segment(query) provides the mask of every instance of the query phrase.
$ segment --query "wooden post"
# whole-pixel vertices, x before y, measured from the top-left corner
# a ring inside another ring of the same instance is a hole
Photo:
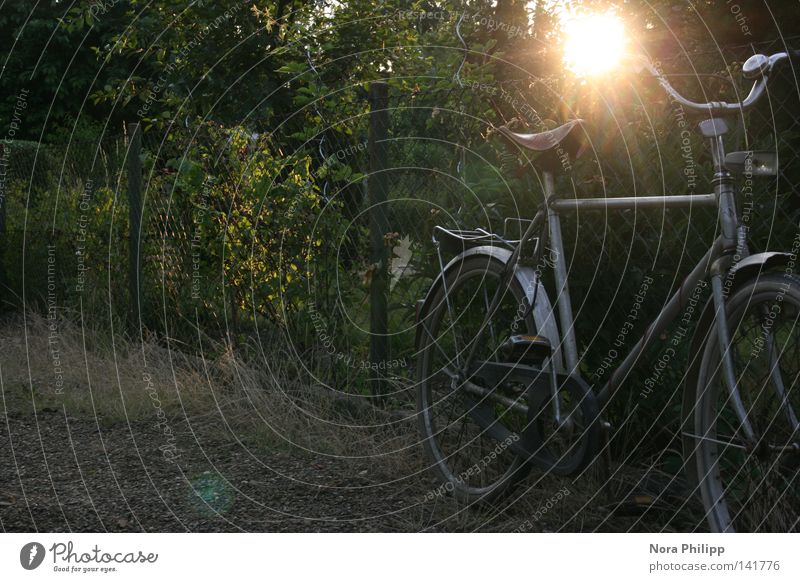
[[[141,129],[139,123],[129,123],[127,127],[128,139],[127,160],[129,216],[129,283],[130,305],[129,313],[131,329],[135,331],[140,327],[141,277],[141,235],[142,201]]]
[[[370,87],[369,172],[367,181],[372,272],[370,291],[370,341],[371,383],[372,393],[379,396],[386,393],[385,379],[389,348],[388,342],[387,283],[388,262],[385,236],[389,230],[386,212],[387,186],[387,145],[389,120],[388,111],[388,85],[384,82],[373,82]]]

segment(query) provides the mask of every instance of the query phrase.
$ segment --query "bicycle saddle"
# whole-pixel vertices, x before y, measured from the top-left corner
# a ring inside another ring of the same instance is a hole
[[[569,165],[565,162],[577,159],[586,150],[584,123],[583,119],[574,119],[554,129],[538,133],[515,133],[505,126],[495,128],[514,143],[526,149],[542,154],[533,163],[546,171],[555,171],[566,169]]]

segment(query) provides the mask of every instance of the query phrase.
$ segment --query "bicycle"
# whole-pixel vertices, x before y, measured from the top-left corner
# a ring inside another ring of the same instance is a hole
[[[642,58],[635,67],[654,76],[667,94],[687,112],[699,115],[697,130],[709,141],[714,168],[713,193],[599,198],[560,198],[555,191],[554,176],[560,166],[578,157],[584,148],[581,119],[541,134],[518,134],[503,126],[499,131],[520,147],[539,153],[535,163],[543,175],[544,199],[533,218],[520,226],[515,240],[486,230],[452,230],[436,226],[433,238],[439,262],[439,275],[417,307],[417,414],[424,447],[436,476],[460,502],[493,501],[509,493],[534,465],[554,475],[575,476],[596,458],[612,428],[602,413],[641,354],[681,315],[698,284],[710,280],[711,296],[699,316],[684,383],[681,436],[687,476],[702,499],[706,520],[711,531],[798,530],[800,498],[793,490],[800,466],[800,428],[797,411],[800,406],[800,279],[793,272],[796,254],[784,252],[749,253],[747,231],[737,218],[735,187],[737,175],[777,175],[777,156],[767,153],[725,152],[723,136],[729,131],[728,119],[752,108],[763,96],[774,68],[800,52],[751,56],[743,65],[743,76],[754,83],[744,101],[697,103],[682,96],[654,66]],[[589,209],[691,208],[717,207],[721,233],[598,392],[582,377],[561,232],[560,214]],[[553,269],[556,311],[541,280],[542,268]],[[443,251],[456,255],[445,265]]]

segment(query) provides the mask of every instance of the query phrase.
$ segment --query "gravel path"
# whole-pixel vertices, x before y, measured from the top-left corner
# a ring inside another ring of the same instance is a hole
[[[524,495],[504,508],[460,508],[447,496],[425,499],[438,486],[427,473],[372,460],[345,459],[313,454],[297,449],[279,450],[242,429],[239,435],[219,418],[171,422],[175,436],[165,455],[165,435],[154,421],[102,421],[72,417],[59,409],[45,408],[34,415],[12,412],[0,417],[0,523],[1,531],[162,532],[260,531],[265,532],[485,531],[588,531],[661,531],[666,514],[654,514],[647,517],[615,515],[611,518],[595,505],[601,500],[595,497],[588,507],[582,503],[580,484],[569,484],[572,493],[562,501],[549,494],[560,486],[530,481]],[[542,520],[529,520],[540,513]]]
[[[3,531],[406,531],[425,527],[419,502],[431,481],[420,476],[413,485],[385,485],[387,478],[373,473],[371,465],[331,458],[270,450],[224,432],[219,427],[198,429],[195,424],[175,424],[177,458],[167,459],[163,451],[164,437],[152,422],[116,422],[105,426],[95,421],[68,417],[62,410],[49,409],[34,416],[9,413],[0,425],[0,521]]]

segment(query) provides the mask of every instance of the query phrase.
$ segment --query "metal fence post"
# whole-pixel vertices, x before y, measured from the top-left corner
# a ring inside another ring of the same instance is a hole
[[[7,244],[5,239],[6,229],[6,175],[0,183],[0,249],[5,249]],[[4,253],[0,252],[0,301],[2,301],[6,293],[7,284],[6,281],[5,260]],[[0,143],[0,160],[6,160],[6,152],[4,144]],[[2,309],[2,303],[0,303],[0,309]]]
[[[129,142],[127,152],[127,176],[129,211],[129,285],[130,303],[129,316],[132,329],[137,329],[140,323],[141,279],[141,252],[142,178],[141,151],[142,147],[140,123],[128,123],[127,128]]]
[[[388,231],[388,224],[386,212],[387,186],[387,144],[389,119],[388,112],[388,85],[384,82],[374,82],[370,86],[369,173],[367,184],[369,207],[369,219],[372,272],[370,291],[370,340],[371,386],[373,395],[382,395],[386,393],[385,375],[388,357],[387,275],[388,265],[385,237]]]

